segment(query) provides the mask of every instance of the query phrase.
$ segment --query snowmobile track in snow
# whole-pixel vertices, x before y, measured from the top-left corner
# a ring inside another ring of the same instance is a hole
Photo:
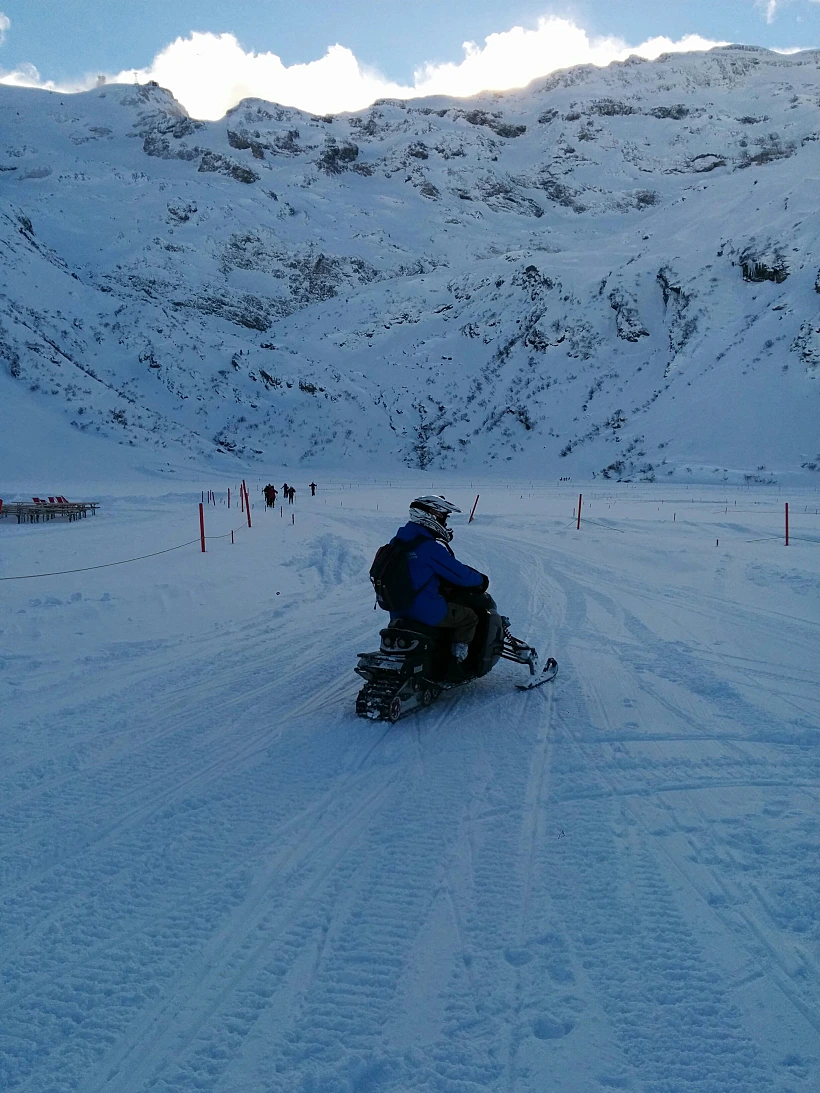
[[[820,989],[814,856],[820,777],[815,746],[818,687],[811,668],[819,630],[798,598],[785,603],[722,556],[681,555],[658,538],[637,559],[631,546],[544,528],[534,516],[460,527],[459,552],[493,576],[493,591],[523,638],[562,661],[559,680],[528,701],[513,690],[527,669],[507,662],[397,726],[362,720],[354,712],[356,650],[367,646],[379,621],[367,599],[367,576],[334,583],[364,522],[346,511],[317,517],[316,534],[337,544],[324,571],[309,570],[303,595],[172,643],[134,642],[99,655],[86,673],[72,650],[42,660],[4,748],[2,824],[3,1086],[13,1093],[72,1087],[85,1093],[288,1093],[307,1088],[402,1093],[543,1093],[545,1075],[566,1093],[611,1089],[813,1093]],[[773,644],[772,630],[793,610],[794,624]],[[326,558],[326,544],[299,555]]]

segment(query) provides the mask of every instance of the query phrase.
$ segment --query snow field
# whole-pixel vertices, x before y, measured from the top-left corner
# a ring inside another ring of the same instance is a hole
[[[142,562],[57,577],[1,582],[0,621],[0,1087],[5,1091],[297,1093],[570,1093],[617,1089],[657,1093],[786,1093],[817,1088],[820,975],[818,853],[820,521],[817,492],[648,485],[585,488],[581,530],[572,518],[580,487],[416,479],[386,484],[321,476],[316,499],[299,483],[295,506],[264,512],[257,482],[250,482],[254,527],[198,547],[199,492],[221,484],[100,487],[98,517],[70,525],[0,526],[3,576],[105,563],[194,540],[192,545]],[[556,683],[525,696],[513,690],[524,670],[502,661],[487,677],[392,727],[355,718],[355,654],[374,646],[384,615],[373,611],[367,571],[373,553],[403,519],[411,495],[443,490],[466,511],[456,522],[456,554],[491,575],[493,593],[515,632],[561,662]],[[205,509],[208,536],[242,526],[243,515],[220,504]],[[792,546],[782,542],[783,501],[790,501]]]

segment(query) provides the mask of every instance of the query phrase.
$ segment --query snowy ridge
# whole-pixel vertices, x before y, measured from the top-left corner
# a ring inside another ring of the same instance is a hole
[[[320,117],[248,100],[216,124],[195,121],[161,88],[113,86],[70,97],[3,86],[0,150],[0,396],[13,384],[65,413],[77,431],[107,436],[144,452],[297,462],[369,466],[374,456],[419,468],[490,464],[625,479],[705,476],[719,481],[811,475],[820,464],[816,427],[820,347],[820,257],[816,205],[820,158],[820,53],[784,56],[748,46],[568,70],[519,91],[461,100],[382,101],[360,114]]]

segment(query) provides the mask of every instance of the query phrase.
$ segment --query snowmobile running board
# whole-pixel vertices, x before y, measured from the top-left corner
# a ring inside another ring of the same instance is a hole
[[[516,684],[517,689],[525,691],[531,690],[539,687],[555,679],[558,669],[557,661],[553,657],[549,657],[545,663],[541,674],[539,678],[527,684]]]

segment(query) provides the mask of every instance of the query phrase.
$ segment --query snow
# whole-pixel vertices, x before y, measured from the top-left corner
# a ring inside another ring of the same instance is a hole
[[[462,475],[502,465],[520,479],[545,466],[549,477],[689,481],[689,471],[707,481],[740,484],[762,464],[779,483],[809,485],[818,472],[817,403],[820,376],[818,50],[791,55],[730,47],[642,62],[578,67],[513,91],[468,99],[384,100],[356,114],[321,117],[249,99],[219,122],[199,123],[158,86],[108,85],[76,96],[0,86],[0,413],[4,428],[13,402],[19,433],[35,436],[45,413],[77,434],[171,462],[208,458],[221,470],[237,459],[266,465],[435,468]],[[7,473],[26,468],[30,445],[9,445],[0,433],[0,457]]]
[[[820,1086],[819,684],[820,498],[818,483],[817,51],[786,56],[735,48],[559,73],[522,91],[467,100],[386,101],[356,115],[320,118],[250,100],[217,123],[194,123],[162,88],[111,86],[73,97],[4,87],[0,173],[0,494],[6,502],[56,494],[101,505],[87,520],[0,525],[0,1090],[15,1093],[815,1093]],[[484,572],[515,634],[560,661],[556,681],[524,695],[525,668],[510,663],[393,726],[355,717],[356,656],[379,641],[367,568],[418,492],[455,499],[457,556]],[[297,486],[295,506],[261,507],[262,474]],[[243,475],[251,488],[253,527],[236,507]],[[207,551],[200,552],[198,503],[207,490]]]
[[[310,498],[305,474],[283,466],[273,479],[297,485],[296,505],[266,512],[252,477],[253,527],[225,503],[226,477],[188,474],[179,466],[171,471],[96,473],[97,516],[70,524],[0,525],[0,578],[102,565],[86,572],[0,582],[0,1014],[0,1087],[6,1093],[203,1093],[587,1093],[617,1089],[655,1093],[810,1093],[818,1088],[820,1012],[819,776],[820,496],[807,487],[542,482],[407,472],[390,480],[317,471],[318,496]],[[560,661],[556,682],[526,695],[514,689],[527,670],[502,661],[488,676],[393,726],[354,717],[356,652],[374,648],[383,614],[373,612],[367,570],[373,554],[403,520],[409,497],[434,488],[466,510],[480,493],[475,521],[455,518],[457,556],[492,576],[491,589],[517,634]],[[198,548],[198,501],[212,487],[219,503],[206,507],[207,553]],[[783,545],[783,505],[789,501],[792,542]],[[169,552],[123,565],[106,564],[162,550]],[[583,489],[581,528],[573,514]]]

